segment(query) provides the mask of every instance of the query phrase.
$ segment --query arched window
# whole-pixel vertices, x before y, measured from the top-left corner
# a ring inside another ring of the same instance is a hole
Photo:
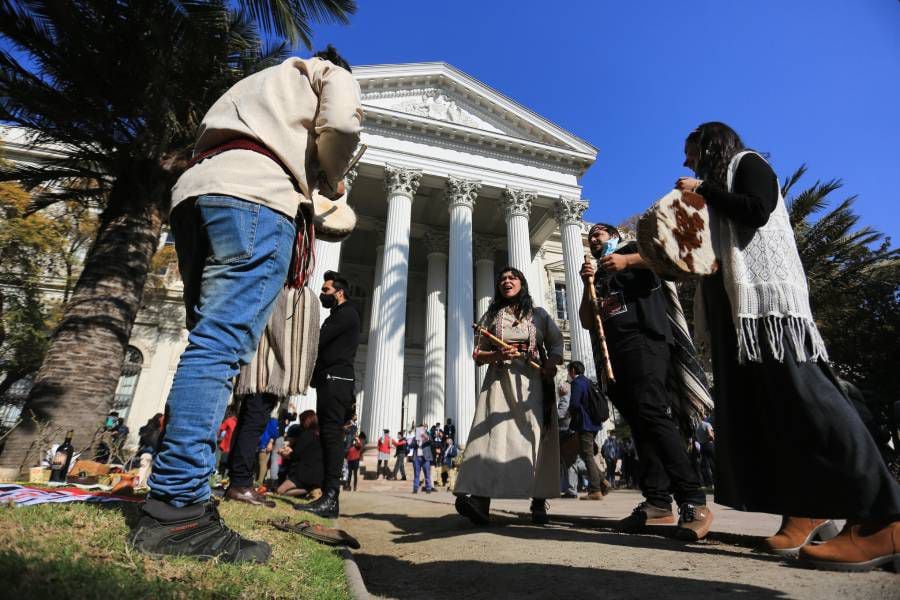
[[[119,380],[113,404],[112,410],[117,411],[120,417],[125,419],[130,409],[136,390],[144,359],[142,353],[136,348],[129,345],[127,348],[121,376]]]

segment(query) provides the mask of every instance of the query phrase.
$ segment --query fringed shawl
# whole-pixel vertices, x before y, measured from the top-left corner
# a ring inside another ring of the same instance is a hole
[[[811,313],[806,275],[801,262],[783,198],[779,189],[777,203],[766,224],[756,229],[741,226],[710,207],[711,237],[720,265],[725,289],[731,304],[732,316],[738,342],[737,354],[739,363],[763,361],[762,343],[767,343],[774,357],[781,362],[785,356],[784,339],[790,341],[798,361],[828,360],[826,348]],[[708,340],[701,281],[695,301],[695,324],[699,339]],[[734,175],[742,158],[750,152],[746,151],[736,155],[728,166],[727,189],[732,192]]]

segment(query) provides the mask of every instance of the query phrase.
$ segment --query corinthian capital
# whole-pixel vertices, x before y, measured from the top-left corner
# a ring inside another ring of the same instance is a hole
[[[456,206],[464,206],[473,209],[479,191],[481,187],[481,182],[470,180],[450,176],[447,181],[446,186],[446,192],[445,196],[450,209]]]
[[[504,192],[502,204],[505,210],[507,219],[513,216],[522,216],[529,217],[532,204],[536,197],[536,193],[520,189],[512,188],[506,188]]]
[[[560,227],[566,225],[573,224],[581,226],[583,214],[588,206],[587,202],[580,200],[561,197],[556,200],[556,218]]]
[[[419,186],[422,174],[421,170],[409,169],[389,164],[385,164],[385,176],[384,183],[386,192],[389,197],[393,195],[402,194],[407,196],[411,199],[413,199]]]

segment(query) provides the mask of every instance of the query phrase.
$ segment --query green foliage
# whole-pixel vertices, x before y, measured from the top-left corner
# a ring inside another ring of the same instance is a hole
[[[0,379],[0,397],[13,384],[36,371],[43,360],[52,326],[51,309],[39,284],[42,278],[60,265],[66,241],[60,220],[51,219],[43,215],[27,215],[25,211],[31,197],[20,187],[10,183],[0,183]]]
[[[842,200],[832,209],[831,195],[842,188],[841,180],[819,181],[791,197],[792,188],[805,172],[805,165],[787,179],[783,188],[801,259],[807,274],[813,312],[829,351],[830,357],[841,375],[861,388],[868,398],[870,407],[882,423],[888,423],[893,402],[900,400],[900,381],[894,375],[897,357],[900,353],[900,249],[892,248],[890,239],[869,226],[857,227],[860,217],[853,212],[854,195]]]

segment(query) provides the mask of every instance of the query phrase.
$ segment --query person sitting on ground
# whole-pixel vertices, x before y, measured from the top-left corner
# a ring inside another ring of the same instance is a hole
[[[320,490],[324,476],[321,444],[319,438],[318,422],[316,413],[311,410],[306,410],[299,415],[299,424],[289,428],[286,435],[287,443],[279,452],[286,462],[285,469],[287,476],[277,489],[278,494],[296,497],[306,496],[310,497],[315,490]]]
[[[163,413],[156,413],[145,425],[140,428],[138,450],[131,462],[133,467],[134,463],[139,463],[139,475],[134,487],[145,487],[152,468],[152,461],[158,449],[162,434],[164,425],[164,417]]]

